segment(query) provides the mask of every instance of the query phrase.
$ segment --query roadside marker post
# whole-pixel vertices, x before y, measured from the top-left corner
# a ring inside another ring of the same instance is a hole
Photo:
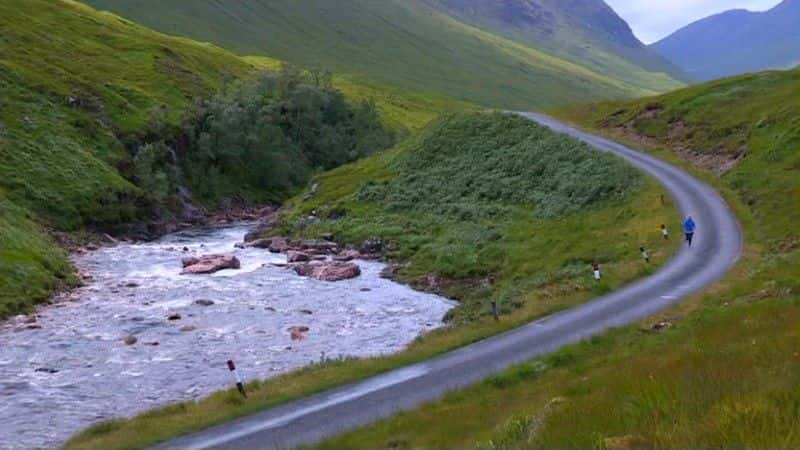
[[[495,321],[499,320],[499,317],[497,303],[494,299],[491,303],[492,309],[492,313]]]
[[[233,361],[228,359],[227,364],[229,369],[234,375],[236,381],[236,385],[238,390],[245,399],[247,396],[244,386],[243,382],[237,370]]]

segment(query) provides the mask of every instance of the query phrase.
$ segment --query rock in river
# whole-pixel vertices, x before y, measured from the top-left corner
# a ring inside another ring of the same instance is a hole
[[[207,255],[197,258],[185,258],[182,260],[184,267],[183,274],[211,274],[226,269],[239,269],[241,266],[240,261],[234,255]]]
[[[358,277],[361,273],[359,266],[352,263],[333,261],[335,262],[315,262],[299,265],[294,268],[296,273],[301,276],[305,276],[324,281],[339,281]]]
[[[311,256],[306,253],[298,251],[292,250],[287,251],[287,260],[289,263],[306,262],[311,261]]]
[[[346,250],[333,257],[334,261],[348,262],[357,259],[361,258],[361,253],[356,250]]]
[[[309,327],[305,326],[293,326],[288,329],[290,336],[293,341],[302,340],[306,338],[305,334],[309,331]]]

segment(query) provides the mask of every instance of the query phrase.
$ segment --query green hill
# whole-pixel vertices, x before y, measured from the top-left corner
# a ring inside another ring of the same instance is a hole
[[[236,79],[250,78],[262,69],[277,69],[281,63],[268,58],[244,59],[217,47],[180,38],[166,36],[107,13],[100,13],[81,3],[65,0],[11,0],[0,3],[0,230],[0,317],[26,309],[34,302],[44,300],[56,285],[76,282],[63,252],[53,242],[48,231],[75,231],[87,228],[108,229],[135,222],[152,220],[152,195],[138,185],[134,154],[145,141],[169,138],[158,134],[174,134],[197,98],[209,98]],[[396,129],[417,130],[442,111],[471,106],[440,96],[410,94],[351,76],[336,76],[334,81],[353,103],[374,98],[385,122]]]
[[[681,80],[684,76],[680,70],[636,38],[628,24],[610,7],[603,0],[579,0],[566,2],[562,0],[510,0],[496,1],[474,0],[427,0],[431,4],[464,22],[552,54],[587,67],[599,73],[607,74],[631,84],[647,88],[656,88],[659,75],[664,89],[675,88],[674,82],[669,78]]]
[[[681,305],[634,326],[626,327],[520,366],[442,400],[322,444],[321,448],[476,448],[499,449],[538,448],[797,448],[800,444],[800,401],[798,361],[800,306],[800,138],[800,70],[785,72],[768,72],[722,80],[639,101],[601,104],[559,111],[559,115],[617,139],[650,149],[658,155],[692,168],[720,189],[742,220],[747,238],[744,258],[729,276],[716,286]]]
[[[106,225],[141,219],[142,192],[117,170],[130,160],[125,140],[146,129],[152,106],[167,106],[171,112],[170,120],[177,124],[177,112],[189,104],[191,96],[209,93],[222,85],[224,78],[244,75],[252,70],[248,64],[217,48],[159,34],[110,15],[97,13],[84,5],[70,1],[12,0],[0,3],[0,103],[0,230],[0,317],[46,298],[51,288],[62,282],[75,282],[64,255],[37,224],[61,230],[73,230],[86,226]]]
[[[515,41],[467,25],[419,0],[346,0],[331,2],[308,0],[258,0],[246,2],[224,2],[202,0],[189,3],[178,0],[151,2],[144,0],[90,0],[94,7],[110,10],[164,32],[212,42],[242,54],[268,55],[306,67],[322,66],[343,73],[359,74],[382,84],[422,92],[433,92],[485,106],[521,109],[540,108],[590,99],[632,97],[676,88],[681,84],[661,73],[649,72],[628,63],[623,71],[630,69],[631,74],[622,80],[609,73],[593,70]],[[622,59],[616,58],[594,66],[609,68]],[[611,57],[598,54],[599,59]]]

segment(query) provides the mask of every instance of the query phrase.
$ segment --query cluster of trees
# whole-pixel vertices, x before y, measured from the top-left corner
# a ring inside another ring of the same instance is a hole
[[[347,102],[341,92],[332,87],[330,74],[308,73],[288,66],[278,73],[264,73],[251,80],[238,81],[213,97],[195,102],[185,118],[177,137],[165,138],[159,116],[155,118],[151,135],[160,138],[140,146],[134,157],[134,176],[138,185],[148,191],[154,200],[161,203],[177,190],[177,184],[185,184],[196,198],[211,206],[225,198],[235,197],[256,202],[283,200],[297,188],[305,184],[314,171],[330,169],[391,146],[395,139],[393,133],[382,125],[374,104],[369,101],[354,105]]]

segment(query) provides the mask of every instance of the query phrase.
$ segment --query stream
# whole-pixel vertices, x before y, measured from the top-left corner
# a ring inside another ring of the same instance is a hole
[[[373,356],[400,351],[422,333],[442,326],[443,315],[456,304],[439,296],[418,292],[379,276],[383,263],[357,260],[363,274],[355,279],[333,283],[298,277],[292,270],[271,265],[285,262],[286,256],[258,249],[234,249],[248,230],[247,224],[224,227],[192,230],[169,235],[154,243],[123,243],[72,257],[76,267],[94,277],[89,284],[65,296],[66,300],[39,309],[36,323],[26,323],[23,316],[0,323],[0,449],[52,448],[60,445],[73,434],[98,421],[127,416],[171,402],[199,399],[219,389],[233,387],[234,380],[225,363],[232,358],[244,379],[269,378],[325,358]],[[233,253],[241,260],[241,270],[228,270],[205,276],[181,275],[181,258],[189,254]],[[304,340],[292,340],[288,328],[296,325],[310,328]]]

